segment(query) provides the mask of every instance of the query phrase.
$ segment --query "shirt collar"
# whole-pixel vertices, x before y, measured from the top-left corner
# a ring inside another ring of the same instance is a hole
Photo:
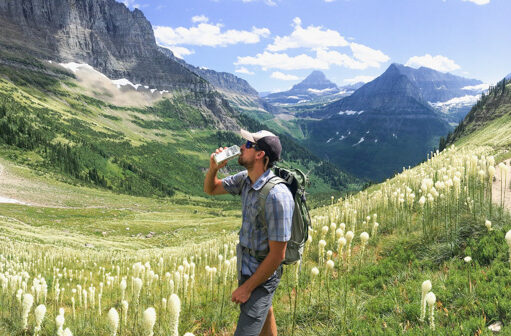
[[[268,180],[269,179],[275,175],[271,169],[267,169],[255,182],[252,186],[253,189],[256,190],[260,190]],[[249,180],[248,174],[247,177]]]

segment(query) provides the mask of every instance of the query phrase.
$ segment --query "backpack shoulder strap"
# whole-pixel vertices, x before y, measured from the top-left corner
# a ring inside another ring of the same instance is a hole
[[[269,179],[266,182],[260,190],[259,195],[258,203],[259,210],[258,215],[263,223],[263,230],[267,230],[267,224],[265,214],[265,206],[266,200],[272,188],[276,185],[280,183],[286,183],[286,181],[278,176],[274,176]],[[259,259],[263,258],[267,255],[268,251],[255,251],[249,250],[249,254]],[[255,246],[255,237],[253,234],[252,239],[252,246]]]
[[[274,186],[280,183],[288,183],[284,179],[278,176],[274,176],[267,181],[261,189],[260,193],[259,194],[259,207],[261,211],[265,210],[265,206],[266,200],[269,194],[269,193]]]

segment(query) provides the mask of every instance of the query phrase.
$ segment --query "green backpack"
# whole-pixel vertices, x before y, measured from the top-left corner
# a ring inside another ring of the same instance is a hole
[[[266,200],[271,189],[276,185],[283,182],[289,189],[293,196],[295,205],[293,215],[291,234],[291,238],[287,243],[285,258],[282,263],[286,265],[293,264],[301,260],[305,244],[308,239],[309,229],[311,225],[311,221],[308,208],[306,204],[305,187],[309,185],[308,177],[304,173],[298,169],[273,167],[273,171],[276,176],[269,179],[261,189],[259,196],[259,211],[258,216],[260,216],[264,224],[264,229],[267,230],[267,225],[265,215],[265,206]],[[249,249],[248,253],[260,261],[265,258],[269,251],[254,251]]]

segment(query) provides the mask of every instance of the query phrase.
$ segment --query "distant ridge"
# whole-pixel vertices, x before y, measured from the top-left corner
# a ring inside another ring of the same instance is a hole
[[[303,81],[293,86],[290,90],[282,92],[278,92],[267,95],[264,98],[268,103],[277,105],[282,104],[294,104],[309,101],[319,97],[335,94],[340,91],[337,85],[326,78],[323,72],[319,71],[314,71],[306,77]]]
[[[449,114],[441,111],[433,104],[476,93],[473,89],[482,83],[477,80],[464,78],[426,68],[415,69],[396,63],[389,66],[384,73],[372,81],[362,86],[351,95],[304,114],[317,120],[299,120],[304,133],[308,135],[305,142],[309,148],[313,148],[341,168],[359,176],[377,180],[382,180],[401,170],[403,166],[412,166],[423,160],[428,152],[436,147],[438,140],[453,128],[448,122],[451,118]],[[467,105],[465,114],[469,109]]]

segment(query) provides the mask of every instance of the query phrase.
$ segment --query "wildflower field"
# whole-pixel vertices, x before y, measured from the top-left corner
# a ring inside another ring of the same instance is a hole
[[[502,335],[511,333],[511,281],[510,270],[511,218],[498,201],[511,191],[506,177],[509,167],[499,163],[510,155],[489,147],[469,147],[453,148],[432,155],[421,165],[404,171],[392,179],[346,198],[332,200],[331,205],[312,210],[313,223],[302,263],[285,267],[281,283],[273,301],[280,335],[490,335],[499,321]],[[199,199],[169,204],[158,201],[80,189],[80,197],[102,199],[88,208],[7,204],[0,204],[0,332],[6,335],[127,335],[228,335],[233,333],[239,308],[229,300],[236,285],[235,275],[236,259],[234,248],[240,221],[239,210],[233,202],[221,201],[215,205]],[[138,233],[155,230],[154,237],[141,239]],[[495,176],[502,176],[502,183],[491,191]],[[94,246],[84,247],[84,239]]]

